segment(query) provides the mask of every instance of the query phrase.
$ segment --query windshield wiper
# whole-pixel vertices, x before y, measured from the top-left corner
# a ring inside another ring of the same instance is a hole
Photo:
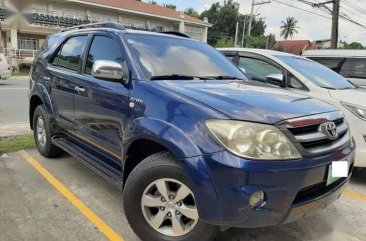
[[[337,89],[333,87],[321,86],[321,88],[323,88],[331,90],[335,90]]]
[[[153,76],[149,79],[154,80],[193,80],[197,79],[204,80],[210,80],[213,78],[198,76],[194,76],[184,75],[174,74],[172,75],[167,75]]]
[[[221,80],[242,80],[244,81],[245,79],[240,78],[233,76],[226,76],[222,75],[220,76],[208,76],[206,77],[210,79]]]

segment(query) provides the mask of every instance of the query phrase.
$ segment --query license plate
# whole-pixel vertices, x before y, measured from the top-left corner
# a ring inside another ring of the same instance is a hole
[[[328,186],[329,185],[335,182],[341,178],[343,177],[347,177],[349,172],[349,168],[351,164],[352,160],[353,159],[349,156],[341,160],[332,162],[328,169],[328,176],[326,185]]]

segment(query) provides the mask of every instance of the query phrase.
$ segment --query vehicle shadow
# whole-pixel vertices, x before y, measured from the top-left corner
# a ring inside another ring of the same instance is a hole
[[[357,170],[357,168],[353,170],[353,173],[351,179],[352,182],[360,183],[361,185],[361,183],[366,184],[366,168],[358,168]]]
[[[359,239],[351,239],[350,232],[347,223],[338,218],[337,209],[332,207],[325,211],[321,211],[307,218],[289,224],[271,227],[246,229],[234,228],[228,230],[220,233],[214,241],[313,241],[317,240],[326,241],[334,241],[357,240]]]

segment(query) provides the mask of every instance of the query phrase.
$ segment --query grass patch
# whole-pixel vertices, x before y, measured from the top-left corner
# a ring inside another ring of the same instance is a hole
[[[11,76],[14,77],[28,77],[29,76],[29,72],[20,72],[18,73],[12,73]]]
[[[25,149],[30,149],[36,147],[34,139],[33,134],[27,134],[29,135],[25,135],[19,136],[6,138],[4,139],[0,139],[0,154],[12,152]]]

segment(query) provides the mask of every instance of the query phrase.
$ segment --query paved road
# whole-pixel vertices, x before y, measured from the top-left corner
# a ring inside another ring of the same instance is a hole
[[[12,153],[9,157],[0,159],[0,240],[15,241],[21,240],[36,241],[56,241],[87,240],[91,241],[112,240],[139,241],[139,240],[128,225],[123,212],[121,200],[121,193],[112,185],[77,160],[67,155],[54,159],[49,159],[41,157],[36,150],[28,150],[29,155],[41,165],[36,168],[19,153]],[[308,218],[289,224],[277,227],[249,229],[231,229],[220,234],[215,241],[365,241],[366,233],[365,225],[366,221],[366,169],[353,176],[347,192],[332,205]],[[45,168],[92,211],[122,239],[108,239],[92,221],[84,216],[78,208],[62,194],[53,185],[55,180],[48,182],[37,169]]]
[[[28,122],[28,97],[29,81],[24,79],[22,80],[0,80],[0,125],[4,124],[15,123]]]

